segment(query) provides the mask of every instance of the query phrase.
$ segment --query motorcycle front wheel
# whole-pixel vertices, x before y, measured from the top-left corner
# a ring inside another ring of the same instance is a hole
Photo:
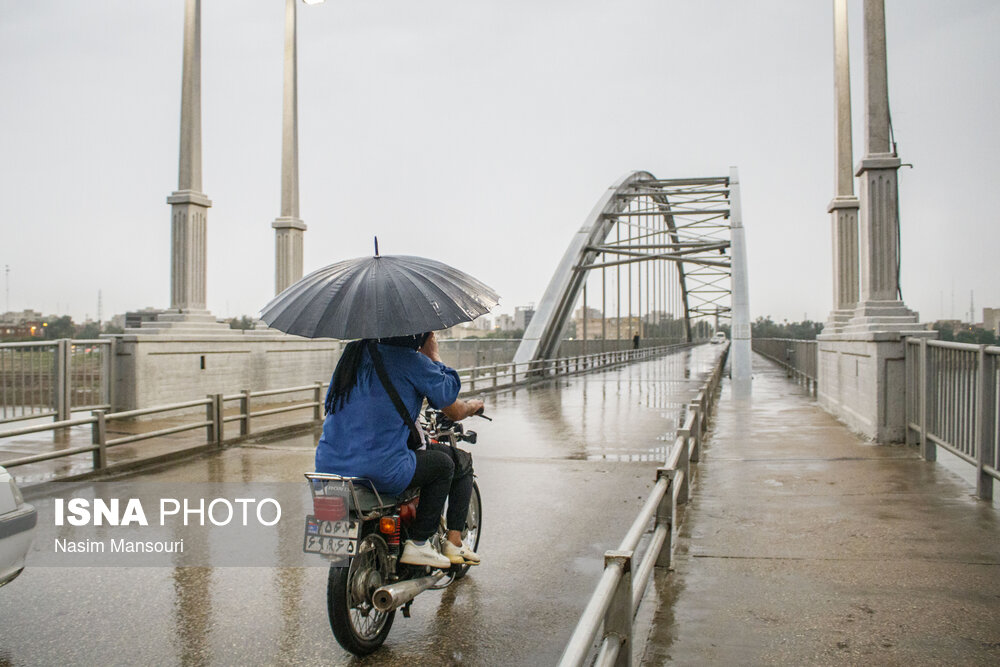
[[[362,656],[372,653],[383,644],[392,626],[395,612],[380,612],[372,605],[373,592],[388,581],[389,567],[387,545],[380,535],[371,533],[360,540],[355,556],[348,567],[331,566],[329,574],[327,594],[328,612],[332,632],[340,645],[355,655]]]
[[[466,530],[462,533],[463,541],[471,547],[473,551],[477,551],[480,542],[482,522],[482,504],[480,491],[477,483],[473,483],[473,491],[469,505],[466,522]],[[455,579],[460,579],[464,577],[472,566],[470,565],[464,565],[455,572]]]

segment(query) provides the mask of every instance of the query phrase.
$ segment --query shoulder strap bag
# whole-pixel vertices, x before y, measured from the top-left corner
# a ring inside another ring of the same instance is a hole
[[[367,346],[378,377],[398,413],[408,427],[410,432],[407,441],[407,446],[412,450],[418,450],[425,444],[422,432],[417,426],[405,407],[401,398],[390,380],[376,342],[372,339]]]

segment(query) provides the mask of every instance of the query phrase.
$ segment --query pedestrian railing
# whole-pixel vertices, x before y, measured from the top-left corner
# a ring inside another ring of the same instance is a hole
[[[5,423],[53,416],[57,421],[68,419],[71,412],[99,408],[108,409],[112,403],[111,365],[113,360],[115,340],[111,339],[89,340],[60,340],[40,342],[0,343],[0,423]]]
[[[518,363],[501,363],[462,369],[458,371],[462,380],[463,394],[510,388],[553,377],[571,375],[657,357],[693,345],[687,343],[645,348],[607,351],[592,354],[572,356]]]
[[[107,450],[124,445],[205,428],[205,441],[196,447],[215,444],[220,445],[226,441],[225,424],[239,421],[239,435],[227,439],[231,441],[251,435],[251,420],[269,415],[307,409],[312,409],[312,422],[321,419],[325,384],[317,382],[311,385],[253,392],[247,391],[227,396],[217,394],[194,400],[161,406],[111,413],[101,409],[93,410],[90,416],[34,425],[0,432],[0,438],[10,438],[48,431],[53,431],[89,425],[92,431],[91,444],[67,448],[1,461],[0,466],[10,468],[80,454],[93,453],[93,470],[101,470],[108,467]],[[108,439],[108,424],[115,421],[130,421],[140,418],[161,417],[182,411],[188,413],[199,408],[204,408],[204,417],[163,428]],[[294,401],[287,405],[254,411],[251,407],[253,399],[268,398],[272,400],[302,393],[308,394],[306,398]],[[225,404],[238,402],[238,410],[233,414],[226,414]]]
[[[780,338],[753,338],[751,344],[753,351],[775,362],[784,368],[789,377],[804,385],[812,395],[816,396],[818,375],[818,342],[814,340],[784,339]]]
[[[253,431],[253,421],[266,416],[304,410],[312,410],[309,420],[293,424],[282,424],[279,428],[315,423],[322,419],[325,394],[328,383],[317,382],[309,385],[258,391],[245,390],[231,395],[216,394],[200,399],[160,406],[117,412],[108,412],[106,405],[95,407],[89,415],[0,431],[0,439],[87,426],[91,427],[91,443],[0,461],[0,466],[11,468],[81,454],[93,453],[92,470],[99,471],[108,468],[108,450],[124,445],[201,429],[205,429],[205,441],[183,449],[195,449],[232,442],[265,431]],[[463,393],[509,388],[558,376],[600,369],[661,355],[688,345],[674,345],[655,348],[609,352],[519,364],[504,364],[458,370],[460,377],[464,377]],[[205,414],[192,420],[149,431],[108,438],[109,424],[157,417],[182,419],[203,409]],[[263,400],[270,406],[280,402],[288,404],[254,410],[252,405]],[[227,424],[238,422],[238,433],[228,434]],[[44,417],[53,413],[43,413],[34,417]]]
[[[568,642],[559,663],[560,667],[576,667],[586,664],[596,645],[597,654],[593,664],[600,666],[630,666],[633,644],[633,619],[639,608],[647,585],[656,567],[666,568],[670,567],[677,507],[688,502],[691,479],[691,463],[699,460],[701,447],[729,350],[728,342],[707,380],[689,407],[683,427],[679,429],[664,465],[657,469],[655,485],[649,497],[616,550],[605,552],[603,574]],[[637,559],[637,551],[644,536],[650,529],[650,523],[653,527],[641,559]]]
[[[936,460],[936,447],[940,446],[977,469],[977,495],[983,499],[992,499],[993,479],[1000,479],[1000,427],[1000,347],[929,340],[925,338],[907,338],[905,347],[906,431],[907,444],[919,445],[924,460]]]

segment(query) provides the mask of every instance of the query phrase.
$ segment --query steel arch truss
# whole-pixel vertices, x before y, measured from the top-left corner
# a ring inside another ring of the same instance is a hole
[[[636,171],[627,175],[611,186],[591,212],[581,229],[574,235],[529,324],[514,359],[519,363],[555,357],[584,286],[588,271],[646,263],[674,262],[684,315],[684,332],[688,341],[692,336],[692,321],[706,317],[729,317],[732,309],[730,242],[730,177],[658,179],[648,172]],[[622,240],[620,231],[611,238],[615,226],[625,226],[628,238]]]

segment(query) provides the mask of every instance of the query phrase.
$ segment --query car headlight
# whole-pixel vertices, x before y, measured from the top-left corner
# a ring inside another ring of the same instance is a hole
[[[15,483],[13,479],[9,480],[10,487],[12,492],[16,507],[19,507],[24,504],[23,496],[21,492]]]

